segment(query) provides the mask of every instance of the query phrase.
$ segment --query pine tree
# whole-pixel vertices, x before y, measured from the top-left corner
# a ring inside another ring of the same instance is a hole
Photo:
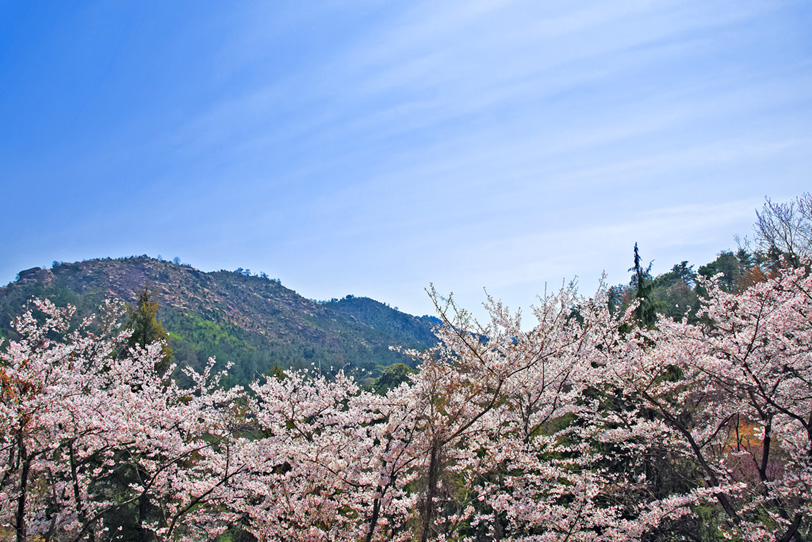
[[[172,359],[172,349],[168,346],[169,335],[156,317],[159,306],[152,298],[158,289],[151,290],[148,282],[144,288],[136,291],[136,304],[127,304],[127,317],[126,326],[132,330],[132,334],[128,339],[126,352],[137,347],[143,348],[157,341],[163,342],[161,360],[155,366],[155,371],[162,376],[170,366]]]
[[[651,268],[651,264],[644,270],[642,267],[637,243],[635,243],[634,250],[634,266],[628,271],[633,271],[632,284],[636,289],[636,299],[639,303],[635,309],[635,316],[638,322],[642,326],[649,327],[653,326],[656,320],[656,309],[655,304],[651,296],[653,285],[650,272]]]

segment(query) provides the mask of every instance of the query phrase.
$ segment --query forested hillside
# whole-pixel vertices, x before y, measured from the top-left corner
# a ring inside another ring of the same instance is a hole
[[[371,299],[353,297],[322,303],[307,299],[266,276],[255,276],[243,270],[206,273],[181,264],[140,256],[130,258],[91,260],[74,263],[55,262],[50,271],[37,268],[21,272],[18,280],[0,289],[0,329],[4,335],[12,337],[10,323],[21,311],[27,301],[34,297],[48,299],[61,306],[69,303],[77,307],[80,314],[91,314],[106,297],[133,303],[139,290],[149,288],[159,306],[157,317],[169,334],[175,361],[180,365],[201,369],[209,357],[235,364],[226,383],[246,383],[274,368],[299,368],[315,366],[327,375],[342,369],[377,377],[382,367],[398,362],[412,363],[404,354],[390,350],[390,346],[425,349],[436,341],[431,331],[436,321],[407,315]]]

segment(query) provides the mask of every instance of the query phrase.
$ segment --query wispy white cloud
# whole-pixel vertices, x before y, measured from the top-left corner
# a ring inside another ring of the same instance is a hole
[[[155,242],[191,247],[182,257],[216,258],[276,274],[308,295],[330,297],[363,287],[402,307],[432,279],[449,289],[479,293],[482,285],[516,292],[604,266],[621,281],[634,239],[658,250],[657,261],[697,260],[727,246],[733,233],[744,233],[763,194],[793,195],[806,185],[812,171],[810,38],[797,20],[810,10],[795,0],[783,2],[678,0],[557,3],[516,0],[395,3],[371,0],[350,3],[253,2],[224,8],[204,7],[203,26],[183,35],[199,41],[207,56],[195,60],[204,77],[182,82],[184,89],[202,85],[195,102],[184,102],[188,89],[166,100],[185,112],[174,127],[94,157],[88,177],[121,172],[122,184],[138,185],[137,173],[154,174]],[[139,213],[135,207],[126,220],[99,209],[93,220],[109,219],[120,237],[134,244],[142,232],[131,231],[128,220]],[[122,165],[130,154],[146,164],[132,174]],[[109,200],[121,199],[121,190],[110,188]]]

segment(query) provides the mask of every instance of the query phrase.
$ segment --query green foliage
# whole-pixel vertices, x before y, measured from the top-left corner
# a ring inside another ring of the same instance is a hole
[[[174,351],[176,361],[181,366],[187,366],[201,371],[210,357],[218,360],[217,370],[225,369],[225,363],[231,361],[234,365],[224,384],[230,386],[249,382],[279,360],[288,359],[287,353],[278,349],[263,350],[246,338],[239,328],[225,323],[221,325],[213,321],[202,318],[198,315],[174,308],[167,308],[161,310],[161,318],[170,331],[170,343]],[[179,372],[174,376],[184,383],[186,378]]]
[[[11,321],[22,312],[23,308],[31,298],[47,299],[53,302],[58,306],[63,306],[70,304],[80,310],[86,307],[90,310],[95,309],[99,304],[93,300],[82,298],[66,287],[51,283],[36,282],[32,284],[22,285],[14,283],[0,289],[6,295],[0,295],[0,337],[15,340],[19,338],[11,328]]]
[[[611,286],[608,290],[608,299],[609,309],[612,314],[616,314],[625,309],[627,305],[626,300],[628,291],[628,287],[621,285],[617,285],[615,286]]]
[[[379,333],[401,337],[409,346],[419,349],[429,348],[435,344],[436,339],[431,329],[440,322],[426,317],[419,318],[403,313],[391,308],[387,305],[368,298],[351,296],[321,304],[330,311],[334,313],[348,316],[355,321],[370,327]]]
[[[372,386],[373,391],[379,394],[384,395],[391,389],[398,387],[401,384],[409,381],[409,376],[416,373],[416,370],[402,363],[396,363],[385,368],[380,377],[375,380]]]
[[[156,318],[159,307],[153,298],[158,289],[151,290],[148,282],[142,289],[136,291],[136,303],[127,305],[127,314],[126,327],[133,331],[127,342],[127,350],[121,352],[122,357],[128,355],[126,351],[137,348],[144,348],[148,345],[159,341],[163,344],[161,360],[154,368],[160,374],[164,374],[172,363],[172,350],[168,343],[170,336]]]
[[[739,249],[735,255],[729,251],[722,251],[714,261],[700,267],[698,272],[693,271],[694,266],[685,261],[676,264],[666,273],[653,277],[651,273],[651,264],[644,268],[636,244],[634,266],[628,270],[633,273],[628,286],[620,285],[610,287],[608,297],[610,309],[615,315],[625,310],[635,301],[639,302],[635,312],[636,320],[642,325],[653,326],[657,313],[680,321],[687,316],[688,322],[695,323],[697,319],[696,314],[701,303],[700,299],[708,296],[698,278],[706,279],[721,273],[720,284],[727,291],[740,291],[760,278],[758,259],[744,249]]]
[[[730,251],[722,251],[714,261],[700,267],[698,271],[698,275],[709,278],[720,273],[722,274],[719,280],[720,286],[726,291],[733,292],[738,290],[738,285],[743,276],[746,269],[742,261]],[[702,296],[708,295],[703,288],[701,288]]]
[[[658,312],[674,319],[682,319],[686,314],[690,322],[696,321],[696,312],[699,306],[699,299],[694,289],[696,282],[696,275],[693,271],[693,266],[689,265],[687,261],[683,261],[679,264],[674,265],[670,271],[659,276],[654,279],[652,285],[651,295]]]
[[[257,540],[255,537],[238,526],[233,526],[218,536],[215,542],[256,542]]]
[[[283,334],[284,327],[279,333],[257,333],[247,330],[223,318],[205,318],[197,314],[175,308],[167,308],[161,310],[161,318],[170,333],[170,341],[179,365],[201,369],[211,356],[218,360],[218,368],[223,368],[226,361],[234,363],[225,382],[226,386],[245,385],[263,374],[269,374],[272,370],[310,368],[325,374],[333,374],[342,369],[376,376],[380,373],[379,364],[396,363],[408,358],[398,352],[390,351],[385,341],[393,339],[372,330],[342,329],[338,341],[310,339],[306,331],[299,335],[289,332]],[[369,344],[368,335],[377,339],[378,344]],[[310,324],[315,327],[321,323],[317,320]]]

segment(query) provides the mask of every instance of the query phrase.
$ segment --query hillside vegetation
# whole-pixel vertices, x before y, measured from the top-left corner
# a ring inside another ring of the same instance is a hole
[[[377,376],[383,367],[399,362],[412,363],[408,357],[391,350],[390,346],[425,349],[437,342],[431,331],[437,320],[408,315],[368,298],[352,297],[322,303],[314,302],[281,285],[279,281],[242,272],[221,271],[208,273],[180,264],[141,256],[119,259],[101,259],[72,263],[57,263],[49,270],[36,268],[21,272],[18,280],[0,289],[0,330],[13,339],[10,323],[32,297],[48,299],[60,306],[72,304],[83,314],[90,314],[106,297],[133,303],[137,291],[146,287],[155,291],[153,298],[159,304],[158,319],[170,335],[170,345],[178,365],[201,369],[210,357],[234,363],[227,384],[245,383],[275,368],[302,368],[314,366],[326,374],[333,374],[342,368],[360,375]]]

